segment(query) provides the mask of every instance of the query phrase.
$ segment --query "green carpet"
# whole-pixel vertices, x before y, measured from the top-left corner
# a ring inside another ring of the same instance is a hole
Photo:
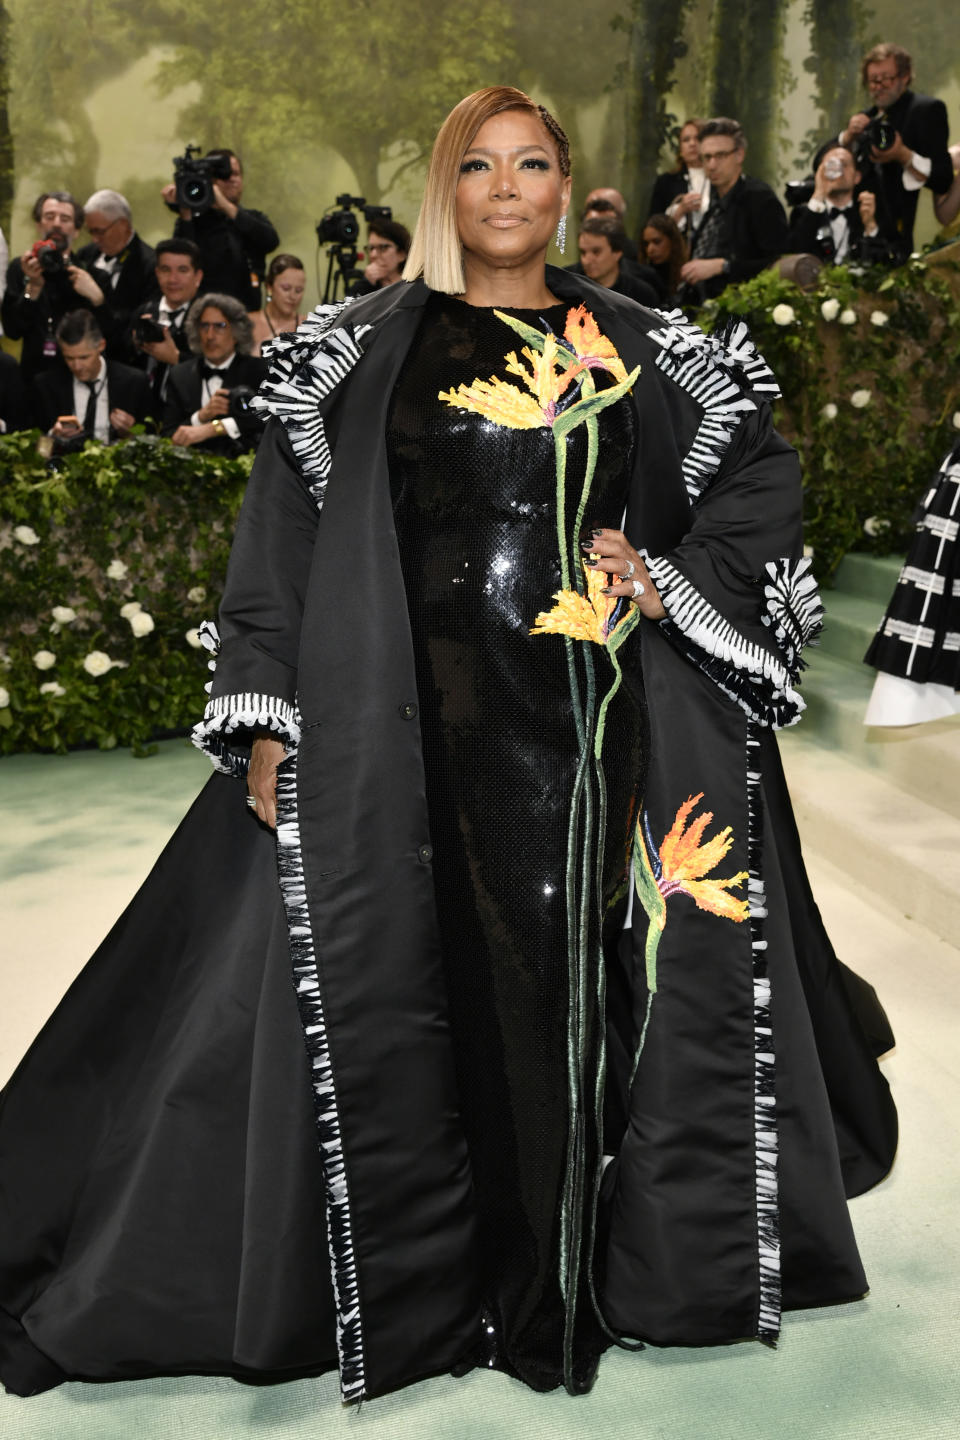
[[[590,1397],[538,1396],[500,1375],[476,1373],[460,1381],[438,1378],[348,1412],[340,1408],[335,1377],[258,1389],[210,1378],[174,1378],[109,1385],[70,1384],[28,1401],[0,1395],[0,1440],[263,1440],[363,1436],[375,1440],[564,1440],[582,1437],[653,1440],[953,1440],[960,1431],[960,1380],[958,1376],[960,1249],[956,1220],[960,1156],[960,1068],[954,1018],[960,981],[959,954],[867,890],[853,887],[840,872],[811,855],[810,868],[825,917],[841,955],[880,989],[898,1036],[898,1051],[884,1063],[900,1108],[903,1130],[901,1156],[891,1180],[851,1205],[872,1292],[865,1302],[787,1315],[778,1351],[754,1345],[607,1355]],[[49,1010],[137,886],[208,771],[205,760],[179,742],[167,742],[155,758],[136,762],[125,753],[15,758],[0,762],[0,981],[3,995],[0,1076],[8,1073]]]

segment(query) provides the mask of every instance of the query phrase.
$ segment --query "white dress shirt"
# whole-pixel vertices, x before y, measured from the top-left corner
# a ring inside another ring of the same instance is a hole
[[[223,380],[219,374],[203,377],[201,392],[201,408],[207,404],[214,394],[223,387]],[[231,416],[220,416],[226,434],[234,440],[239,439],[240,433],[238,424]],[[235,356],[234,351],[227,359],[216,365],[206,362],[211,370],[222,372],[230,366]],[[205,423],[199,417],[199,408],[191,417],[190,423],[195,426]]]
[[[101,354],[99,368],[96,378],[97,392],[94,432],[94,438],[103,443],[110,443],[109,401],[106,362]],[[90,396],[90,388],[88,384],[73,377],[73,389],[74,411],[82,427],[85,418],[87,406]]]

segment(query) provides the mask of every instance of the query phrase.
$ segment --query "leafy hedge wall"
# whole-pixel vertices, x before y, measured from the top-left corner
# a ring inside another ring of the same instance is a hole
[[[805,535],[819,579],[828,581],[845,553],[853,549],[903,554],[911,535],[910,517],[960,427],[960,310],[957,266],[913,260],[897,270],[824,267],[815,291],[804,292],[772,271],[724,292],[721,309],[715,303],[701,321],[710,330],[732,314],[747,319],[755,342],[775,372],[784,396],[773,409],[778,428],[798,448],[804,473]]]
[[[198,455],[152,437],[137,437],[109,448],[89,445],[51,471],[36,452],[36,431],[0,437],[0,753],[46,749],[58,751],[91,742],[104,749],[123,744],[144,755],[153,737],[189,727],[202,714],[208,657],[195,634],[201,620],[214,614],[222,588],[235,520],[250,468],[249,458],[233,461]]]

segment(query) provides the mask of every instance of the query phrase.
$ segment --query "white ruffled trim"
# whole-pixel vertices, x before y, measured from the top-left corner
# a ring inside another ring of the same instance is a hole
[[[208,702],[202,720],[195,725],[191,734],[192,744],[207,754],[216,770],[238,777],[246,776],[250,757],[244,752],[230,748],[226,738],[236,731],[267,730],[284,744],[289,755],[296,751],[301,737],[301,716],[296,706],[274,697],[250,693],[242,693],[216,697]]]
[[[761,645],[751,642],[732,624],[666,559],[652,557],[640,550],[668,615],[659,623],[701,669],[754,720],[776,729],[795,724],[806,705],[795,685],[798,669],[796,656],[793,665]]]

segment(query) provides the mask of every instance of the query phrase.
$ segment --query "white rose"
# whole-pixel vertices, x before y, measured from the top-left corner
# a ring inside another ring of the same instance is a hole
[[[46,649],[41,649],[34,654],[33,661],[36,667],[40,670],[47,670],[53,667],[56,662],[56,654]]]
[[[886,312],[879,310],[874,310],[870,316],[870,323],[875,326],[880,327],[886,326],[889,321],[889,317]]]
[[[39,537],[31,526],[23,525],[19,525],[14,528],[13,533],[15,539],[23,545],[34,545],[39,543]]]
[[[129,617],[129,622],[134,636],[139,638],[152,632],[155,628],[155,623],[151,615],[147,612],[141,610]]]
[[[102,676],[110,670],[115,663],[104,651],[94,650],[83,659],[83,669],[90,675],[96,677]]]
[[[199,604],[205,601],[207,593],[205,587],[201,586],[197,586],[190,589],[187,593],[187,600],[193,604]]]
[[[866,534],[871,537],[875,538],[887,530],[890,524],[889,520],[880,517],[872,516],[864,521],[863,528]]]
[[[0,687],[0,709],[4,709],[8,707],[10,703],[10,695],[7,689]]]
[[[58,624],[68,624],[77,618],[77,612],[71,606],[58,606],[53,607],[51,612],[54,619]]]
[[[794,309],[789,304],[781,303],[772,308],[772,318],[775,324],[779,326],[786,326],[794,323],[796,316]]]
[[[824,320],[831,322],[836,319],[840,311],[840,303],[836,298],[832,297],[823,301],[820,308]]]
[[[851,394],[850,399],[852,405],[858,409],[862,409],[866,407],[871,403],[872,397],[872,392],[868,389],[858,389]]]
[[[191,628],[184,634],[188,644],[193,648],[202,648],[202,643],[200,636],[199,629],[195,628]]]
[[[143,608],[141,602],[135,601],[131,601],[122,606],[119,613],[122,618],[129,620],[134,616],[142,611]]]
[[[811,545],[808,544],[803,546],[803,558],[812,559],[815,554],[815,548]]]
[[[834,402],[829,402],[822,407],[821,414],[822,418],[829,420],[835,419],[838,413],[838,407]]]
[[[847,326],[855,324],[857,320],[857,314],[852,308],[845,308],[839,315],[839,323]]]
[[[111,579],[120,580],[124,579],[128,572],[128,566],[122,560],[115,559],[110,562],[107,568],[106,573],[107,577]]]
[[[953,415],[952,420],[953,427],[960,430],[960,411],[956,411]]]
[[[41,694],[47,694],[56,697],[63,696],[66,692],[65,688],[61,686],[58,682],[52,681],[41,684],[39,688]]]

